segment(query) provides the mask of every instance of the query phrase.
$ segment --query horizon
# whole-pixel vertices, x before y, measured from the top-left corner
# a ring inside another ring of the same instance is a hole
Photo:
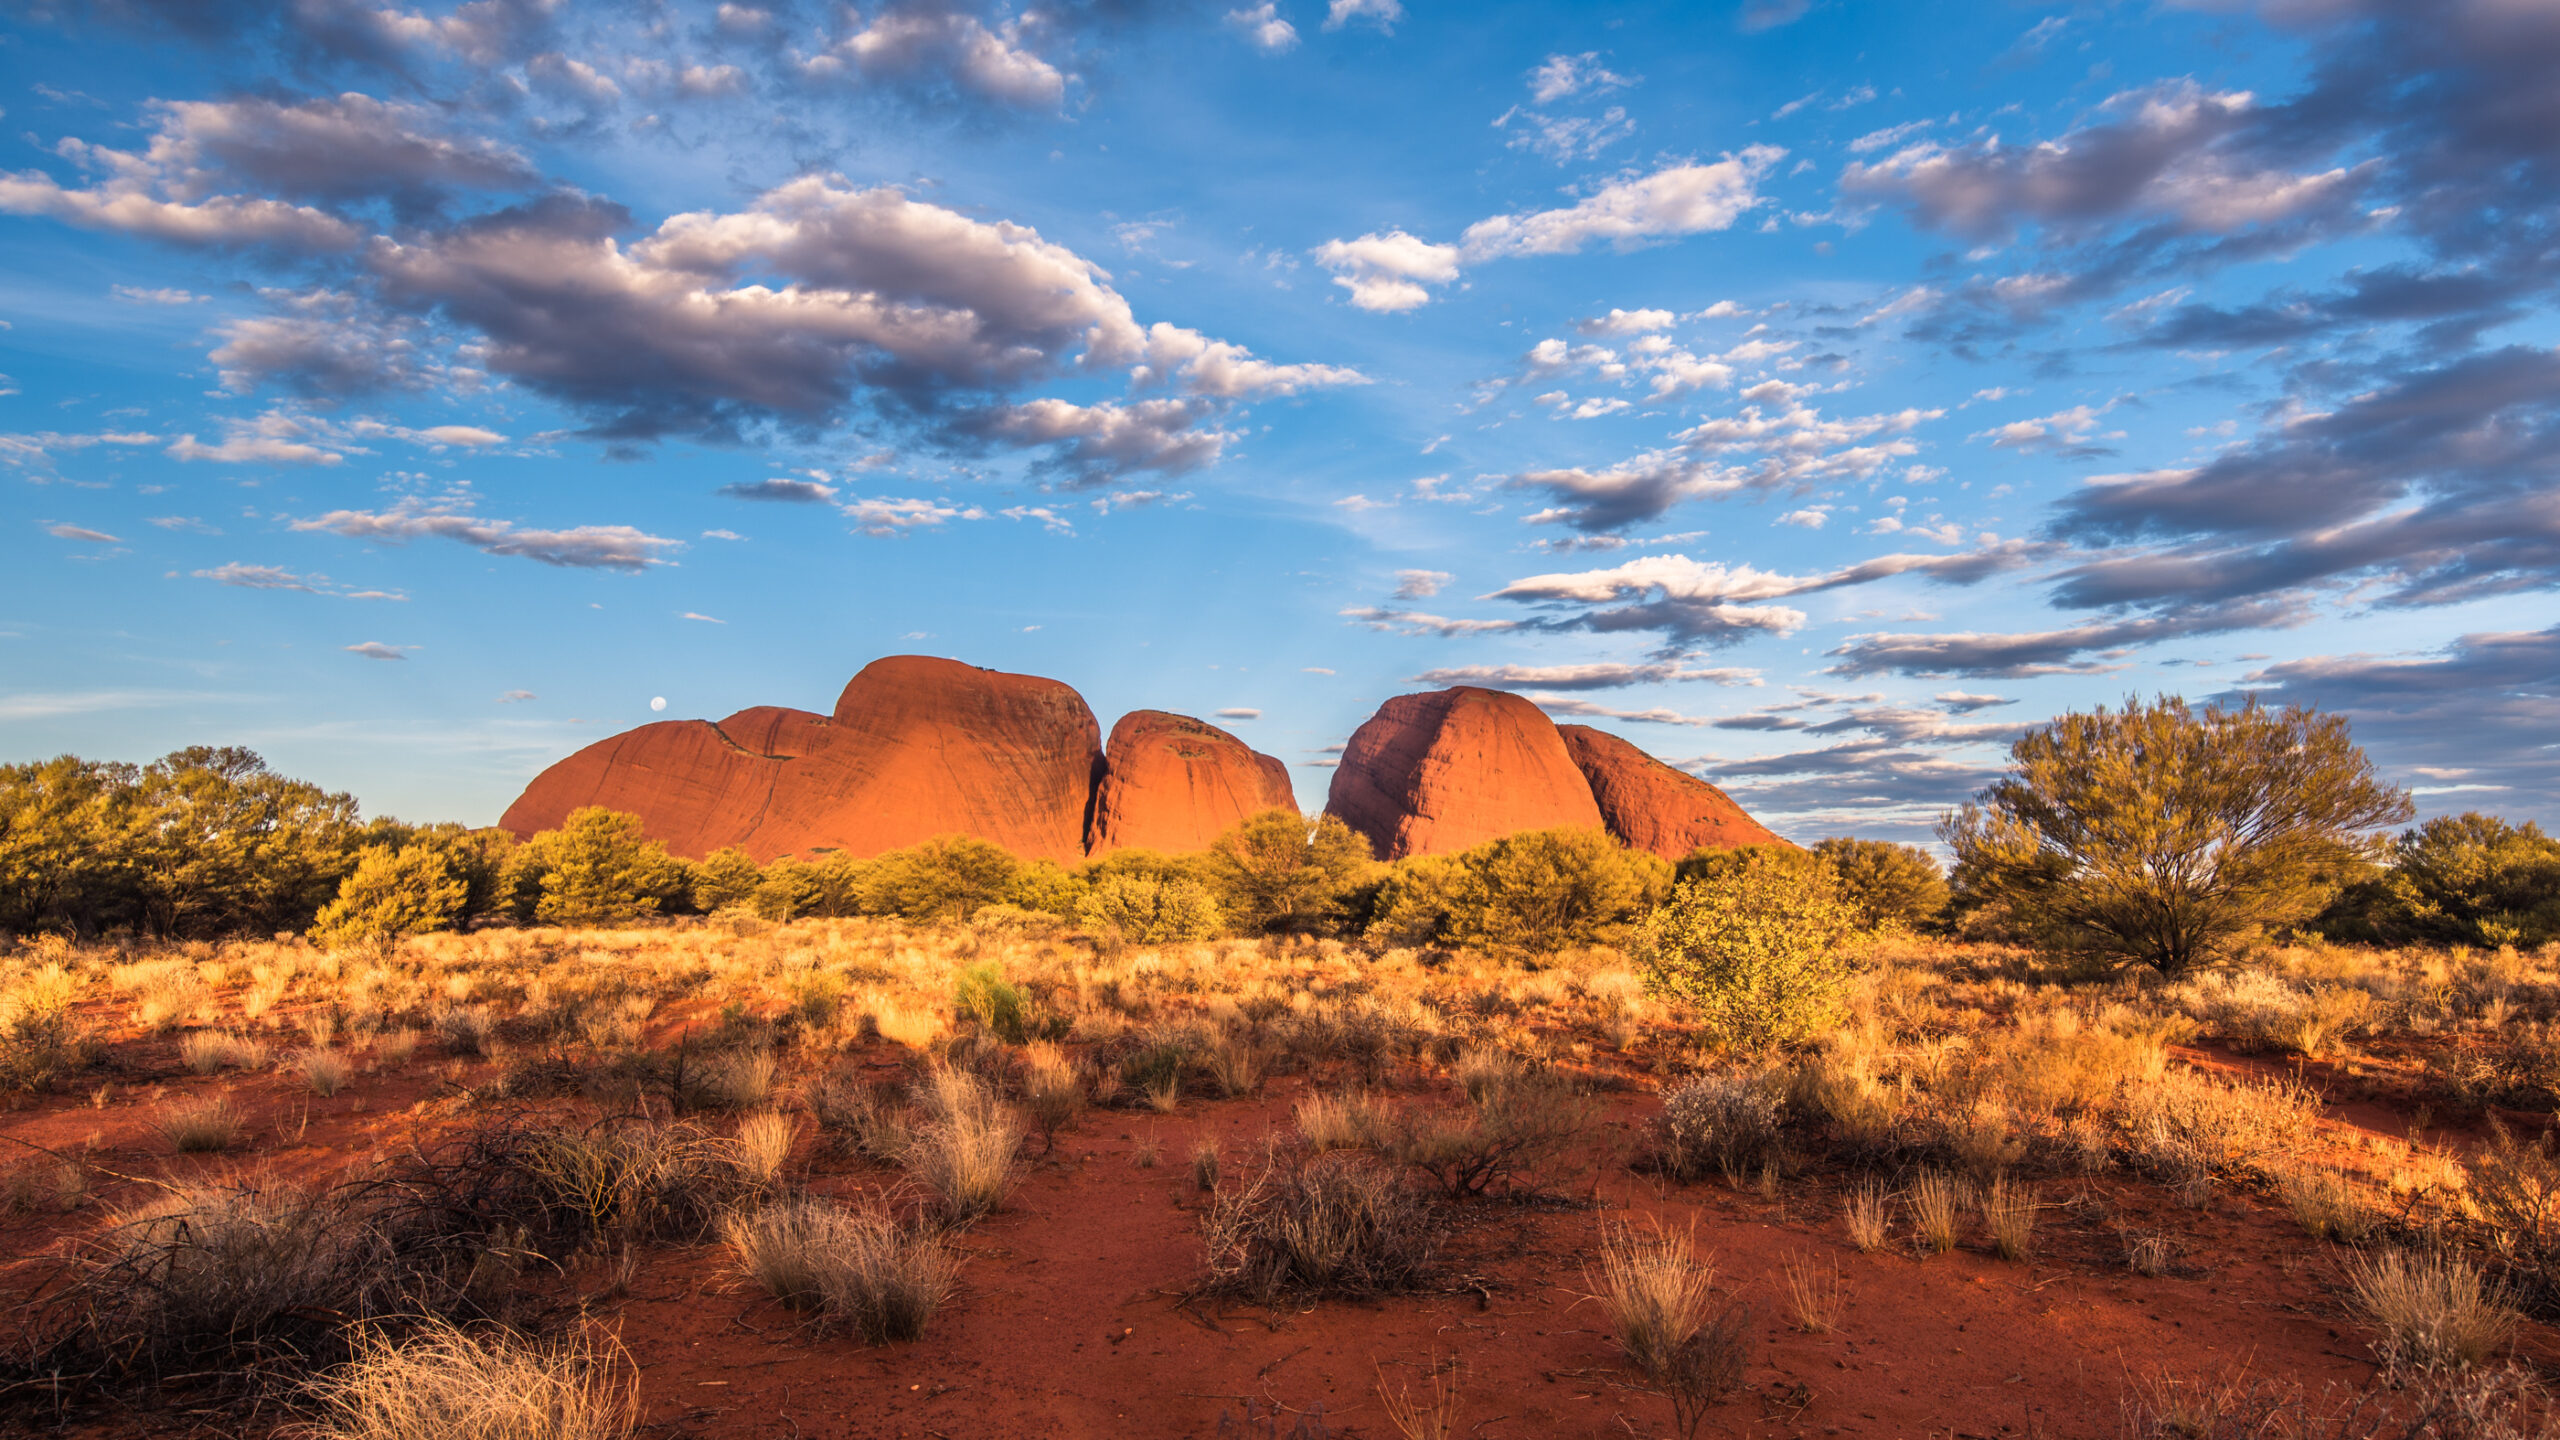
[[[239,744],[382,815],[486,825],[553,760],[634,726],[773,705],[823,712],[864,663],[909,652],[1064,681],[1109,723],[1137,708],[1194,715],[1287,762],[1303,809],[1322,809],[1332,752],[1390,696],[1461,683],[1512,690],[1700,775],[1780,834],[1913,840],[1999,772],[2010,739],[2053,714],[2163,692],[2335,710],[2420,811],[2557,822],[2560,530],[2552,224],[2560,219],[2560,12],[2490,2],[1916,8],[1774,0],[1705,6],[1447,8],[1401,0],[1163,6],[600,4],[504,0],[399,8],[123,0],[0,19],[0,483],[13,562],[0,579],[0,757],[147,760],[189,744]]]

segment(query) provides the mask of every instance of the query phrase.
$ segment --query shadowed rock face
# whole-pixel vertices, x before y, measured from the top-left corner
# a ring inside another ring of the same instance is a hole
[[[1470,686],[1392,698],[1352,735],[1331,783],[1327,810],[1367,837],[1380,860],[1456,852],[1519,831],[1572,826],[1602,828],[1602,817],[1591,790],[1552,721],[1533,704],[1513,694]]]
[[[1754,820],[1717,787],[1660,761],[1625,740],[1587,726],[1567,725],[1557,728],[1573,760],[1586,779],[1609,831],[1630,847],[1677,861],[1701,847],[1731,848],[1746,845],[1785,842]]]
[[[579,806],[597,804],[638,814],[647,833],[690,858],[733,844],[760,860],[827,848],[866,856],[956,831],[988,839],[1022,856],[1072,863],[1082,857],[1086,811],[1101,756],[1099,724],[1076,691],[1057,681],[980,669],[949,660],[908,656],[876,660],[846,685],[830,717],[771,707],[746,709],[718,724],[697,721],[653,723],[585,748],[542,773],[499,822],[520,836],[555,826]]]
[[[1121,717],[1112,730],[1087,832],[1087,850],[1093,856],[1128,847],[1180,853],[1205,849],[1216,836],[1246,817],[1274,808],[1296,809],[1286,766],[1277,758],[1255,752],[1229,732],[1196,719],[1144,709]]]

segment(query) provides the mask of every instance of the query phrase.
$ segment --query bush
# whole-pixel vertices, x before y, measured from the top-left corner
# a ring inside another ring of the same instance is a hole
[[[319,910],[312,925],[312,939],[331,950],[381,943],[409,935],[455,929],[464,921],[470,885],[443,848],[426,842],[399,847],[371,846],[363,850],[333,899]]]
[[[2236,952],[2270,929],[2310,919],[2365,865],[2371,829],[2410,818],[2409,795],[2382,783],[2341,718],[2293,706],[2275,713],[2251,698],[2239,707],[2194,707],[2167,695],[2149,704],[2063,716],[2014,743],[2010,773],[1940,824],[1940,836],[1957,854],[1956,887],[1963,905],[1997,928],[2112,961],[2147,965],[2170,977]]]
[[[2335,938],[2393,944],[2424,943],[2483,947],[2540,945],[2560,938],[2560,843],[2531,822],[2515,826],[2497,817],[2472,812],[2437,818],[2402,833],[2392,844],[2387,872],[2349,887],[2320,919],[2321,930]]]
[[[1293,1295],[1372,1295],[1414,1290],[1426,1282],[1440,1241],[1440,1228],[1428,1205],[1395,1173],[1361,1152],[1340,1150],[1305,1158],[1269,1157],[1250,1181],[1218,1191],[1203,1218],[1206,1290],[1243,1295],[1266,1305]]]
[[[979,907],[1003,900],[1021,867],[1015,857],[994,843],[956,834],[937,837],[915,846],[874,856],[862,885],[862,909],[871,914],[894,914],[913,920],[965,921]]]
[[[591,805],[572,812],[559,829],[538,833],[508,857],[511,886],[520,918],[547,925],[580,926],[623,922],[671,909],[687,897],[685,865],[668,854],[662,844],[644,837],[640,817]]]
[[[810,1197],[798,1197],[751,1213],[730,1215],[723,1223],[723,1235],[744,1270],[785,1306],[818,1312],[825,1322],[844,1326],[867,1344],[919,1339],[934,1311],[949,1297],[957,1267],[949,1252],[933,1235],[906,1231],[876,1204],[853,1209]]]
[[[753,898],[766,879],[764,869],[751,857],[737,847],[723,847],[691,866],[690,889],[693,907],[705,913],[713,913],[733,905],[744,905]]]
[[[1805,863],[1792,848],[1757,846],[1726,852],[1697,877],[1678,884],[1670,901],[1652,912],[1639,927],[1631,949],[1650,992],[1687,1003],[1706,1027],[1734,1046],[1759,1047],[1805,1042],[1836,1021],[1849,968],[1837,949],[1853,930],[1853,915],[1839,897],[1829,867]]]
[[[432,1322],[397,1344],[379,1332],[364,1333],[353,1361],[315,1383],[310,1392],[322,1415],[310,1432],[314,1440],[622,1440],[636,1431],[640,1418],[637,1373],[617,1344],[599,1344],[585,1331],[565,1344],[541,1349],[503,1330],[476,1335],[442,1322]]]
[[[1941,920],[1952,895],[1937,858],[1921,847],[1843,837],[1818,840],[1811,852],[1832,866],[1843,900],[1854,910],[1860,927],[1872,931],[1912,931],[1930,928]]]
[[[1379,892],[1371,932],[1391,944],[1451,943],[1502,955],[1541,956],[1569,947],[1619,944],[1645,907],[1659,902],[1670,887],[1670,867],[1653,855],[1632,851],[1599,830],[1562,828],[1513,834],[1451,857],[1423,857],[1396,864]]]
[[[1221,931],[1222,921],[1216,899],[1204,884],[1185,878],[1160,879],[1125,875],[1100,878],[1077,902],[1073,917],[1086,930],[1113,935],[1136,944],[1158,944],[1212,938]]]
[[[1425,1110],[1405,1116],[1385,1145],[1390,1158],[1423,1173],[1451,1200],[1498,1193],[1535,1194],[1551,1180],[1553,1171],[1594,1118],[1590,1102],[1550,1075],[1541,1072],[1481,1088],[1480,1097],[1464,1110]]]
[[[1682,1181],[1701,1179],[1711,1167],[1736,1186],[1756,1171],[1778,1139],[1783,1106],[1772,1077],[1757,1073],[1723,1072],[1696,1076],[1668,1092],[1658,1126],[1659,1159],[1664,1172]]]
[[[2502,1291],[2488,1283],[2479,1268],[2457,1255],[2442,1252],[2419,1255],[2393,1250],[2349,1261],[2347,1275],[2358,1303],[2382,1333],[2374,1346],[2387,1374],[2467,1368],[2483,1361],[2512,1336],[2518,1319]]]
[[[988,959],[962,967],[954,975],[954,1003],[958,1010],[973,1017],[983,1029],[1008,1044],[1024,1044],[1031,1018],[1030,1002],[1019,988],[1007,980],[999,963]]]
[[[82,982],[56,962],[20,976],[0,992],[0,1090],[41,1090],[88,1064],[91,1048],[71,1010]]]
[[[1341,922],[1347,892],[1373,861],[1368,841],[1330,814],[1310,818],[1283,807],[1246,819],[1213,840],[1205,861],[1206,878],[1227,921],[1242,934],[1315,932]]]
[[[1622,1229],[1603,1244],[1603,1291],[1596,1296],[1622,1352],[1648,1382],[1666,1391],[1672,1401],[1677,1432],[1694,1436],[1705,1410],[1741,1385],[1747,1364],[1751,1316],[1748,1307],[1736,1303],[1710,1313],[1713,1259],[1698,1259],[1688,1234],[1663,1231],[1642,1238]]]

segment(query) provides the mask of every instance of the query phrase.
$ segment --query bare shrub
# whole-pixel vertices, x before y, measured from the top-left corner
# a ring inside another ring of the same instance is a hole
[[[1722,1072],[1694,1077],[1668,1092],[1657,1128],[1658,1155],[1664,1172],[1682,1181],[1701,1178],[1711,1166],[1736,1187],[1760,1165],[1779,1136],[1782,1107],[1772,1076],[1746,1072]]]
[[[619,1345],[582,1329],[564,1343],[542,1348],[502,1330],[475,1334],[439,1321],[396,1343],[378,1332],[366,1334],[353,1361],[316,1382],[310,1393],[322,1416],[306,1433],[314,1440],[622,1440],[636,1430],[640,1417],[637,1371]]]
[[[2519,1143],[2493,1119],[2491,1143],[2475,1152],[2470,1161],[2467,1194],[2496,1253],[2537,1292],[2537,1299],[2547,1304],[2560,1295],[2560,1163],[2554,1159],[2555,1136],[2547,1130],[2534,1144]]]
[[[1592,1116],[1589,1100],[1548,1074],[1538,1073],[1484,1092],[1484,1099],[1468,1108],[1419,1110],[1402,1118],[1385,1151],[1398,1162],[1422,1171],[1450,1198],[1533,1192],[1545,1188]]]
[[[935,1310],[948,1298],[957,1267],[949,1251],[930,1233],[905,1230],[877,1204],[854,1209],[806,1196],[723,1219],[722,1234],[743,1269],[785,1306],[819,1313],[822,1323],[845,1326],[867,1344],[919,1338]]]
[[[2381,1332],[2374,1347],[2387,1372],[2420,1371],[2475,1366],[2509,1340],[2519,1319],[2502,1289],[2488,1282],[2479,1268],[2460,1256],[2440,1252],[2421,1254],[2392,1250],[2349,1261],[2346,1274],[2358,1304]]]
[[[181,1153],[219,1153],[232,1148],[242,1137],[245,1127],[241,1117],[225,1096],[175,1106],[158,1121],[157,1128],[172,1147]]]
[[[1203,1217],[1204,1290],[1242,1295],[1268,1305],[1290,1295],[1369,1295],[1413,1290],[1426,1281],[1442,1234],[1431,1208],[1398,1173],[1355,1151],[1334,1151],[1305,1157],[1270,1154],[1249,1180],[1220,1190]]]

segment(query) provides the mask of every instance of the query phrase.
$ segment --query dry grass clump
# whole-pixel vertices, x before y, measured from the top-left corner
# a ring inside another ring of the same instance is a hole
[[[352,1068],[346,1054],[333,1048],[313,1048],[302,1052],[295,1057],[293,1065],[313,1094],[324,1097],[333,1096],[346,1085]]]
[[[1835,1329],[1844,1299],[1842,1280],[1836,1263],[1820,1262],[1807,1254],[1789,1254],[1782,1267],[1793,1327],[1805,1334],[1826,1334]]]
[[[1657,1128],[1658,1153],[1662,1170],[1680,1181],[1701,1178],[1711,1166],[1737,1188],[1758,1169],[1778,1138],[1783,1108],[1774,1077],[1759,1073],[1724,1072],[1693,1077],[1668,1093]]]
[[[1293,1125],[1301,1141],[1310,1151],[1375,1147],[1383,1143],[1394,1127],[1394,1109],[1363,1090],[1312,1094],[1298,1101],[1293,1108]]]
[[[1460,1433],[1458,1426],[1462,1399],[1454,1358],[1444,1365],[1435,1358],[1428,1369],[1428,1391],[1418,1397],[1409,1383],[1390,1390],[1382,1367],[1379,1371],[1376,1391],[1390,1424],[1404,1440],[1450,1440]]]
[[[305,1432],[313,1440],[621,1440],[635,1432],[641,1417],[638,1374],[619,1344],[582,1330],[562,1344],[542,1348],[502,1330],[476,1334],[445,1323],[434,1321],[397,1343],[378,1333],[366,1334],[353,1361],[316,1381],[309,1392],[322,1417]]]
[[[1747,1361],[1750,1308],[1737,1302],[1711,1314],[1713,1259],[1698,1257],[1689,1233],[1658,1230],[1644,1237],[1620,1228],[1602,1246],[1602,1289],[1595,1294],[1621,1351],[1648,1382],[1666,1391],[1672,1402],[1676,1429],[1685,1437],[1695,1435],[1706,1409],[1741,1385]]]
[[[2286,1173],[2278,1182],[2278,1194],[2290,1214],[2311,1237],[2360,1244],[2371,1236],[2379,1219],[2365,1201],[2359,1189],[2342,1174],[2324,1169]]]
[[[162,1116],[155,1127],[173,1148],[182,1153],[221,1153],[239,1143],[245,1129],[244,1122],[226,1096],[176,1105]]]
[[[2382,1333],[2375,1343],[2376,1354],[2388,1372],[2428,1371],[2477,1365],[2509,1340],[2520,1318],[2502,1289],[2488,1282],[2480,1268],[2458,1255],[2391,1250],[2349,1261],[2346,1274],[2356,1301]]]
[[[1960,1237],[1961,1215],[1967,1207],[1967,1197],[1962,1182],[1941,1172],[1925,1171],[1914,1180],[1905,1200],[1912,1217],[1915,1237],[1923,1254],[1939,1254],[1954,1250]]]
[[[769,1187],[779,1180],[788,1161],[797,1130],[789,1117],[774,1111],[762,1111],[744,1117],[740,1122],[733,1142],[736,1150],[735,1162],[742,1177],[757,1187]]]
[[[915,1133],[895,1087],[841,1074],[828,1074],[811,1086],[805,1099],[820,1128],[839,1142],[873,1159],[894,1164],[902,1161]]]
[[[1276,1057],[1270,1047],[1249,1036],[1229,1032],[1207,1049],[1204,1060],[1211,1076],[1223,1096],[1232,1098],[1258,1093],[1267,1079]]]
[[[1220,1190],[1203,1217],[1205,1290],[1244,1295],[1266,1305],[1291,1295],[1371,1295],[1416,1289],[1428,1276],[1442,1233],[1432,1210],[1399,1173],[1356,1151],[1334,1151],[1301,1158],[1271,1154],[1247,1182]]]
[[[976,1074],[951,1066],[935,1065],[917,1084],[913,1093],[929,1121],[915,1133],[901,1160],[910,1174],[933,1195],[945,1225],[963,1226],[999,1208],[1012,1183],[1013,1163],[1024,1135],[1021,1122],[1011,1107],[1002,1103]]]
[[[688,1125],[616,1116],[583,1129],[547,1129],[531,1132],[512,1161],[534,1176],[554,1224],[564,1223],[572,1247],[650,1239],[695,1239],[708,1231],[741,1183],[735,1146]]]
[[[2014,1261],[2025,1259],[2030,1254],[2040,1203],[2036,1191],[2002,1178],[1993,1181],[1980,1195],[1979,1210],[1995,1252],[2003,1259]]]
[[[1056,1042],[1043,1040],[1026,1045],[1023,1052],[1022,1098],[1025,1110],[1048,1144],[1053,1146],[1056,1132],[1076,1118],[1086,1104],[1086,1086],[1074,1063]]]
[[[197,1074],[212,1074],[224,1069],[258,1069],[269,1063],[269,1051],[265,1045],[235,1032],[200,1030],[186,1035],[180,1042],[180,1057],[189,1070]]]
[[[2528,1366],[2514,1363],[2391,1377],[2359,1393],[2338,1397],[2326,1391],[2314,1398],[2298,1384],[2234,1369],[2212,1379],[2182,1380],[2160,1371],[2134,1383],[2122,1398],[2123,1432],[2130,1440],[2549,1440],[2556,1428],[2549,1395]]]
[[[724,1219],[721,1233],[743,1269],[777,1299],[791,1308],[817,1312],[823,1324],[844,1326],[867,1344],[919,1338],[935,1310],[949,1297],[956,1271],[956,1260],[932,1233],[905,1230],[881,1207],[850,1208],[814,1198],[800,1197]]]
[[[723,1109],[752,1109],[765,1105],[770,1100],[779,1064],[771,1049],[753,1048],[712,1055],[688,1070],[682,1087],[687,1104]]]
[[[2126,1087],[2117,1098],[2115,1117],[2122,1143],[2138,1167],[2164,1183],[2187,1184],[2218,1174],[2273,1179],[2286,1172],[2313,1142],[2321,1111],[2318,1093],[2300,1082],[2225,1083],[2193,1071],[2172,1069],[2150,1084]]]
[[[1507,1084],[1480,1090],[1481,1099],[1466,1107],[1417,1109],[1402,1116],[1384,1143],[1383,1154],[1428,1176],[1449,1198],[1535,1193],[1547,1187],[1594,1115],[1591,1101],[1548,1072],[1526,1072]]]
[[[1862,1252],[1873,1252],[1884,1247],[1889,1237],[1889,1194],[1883,1185],[1870,1179],[1861,1182],[1844,1197],[1845,1220],[1852,1243]]]

